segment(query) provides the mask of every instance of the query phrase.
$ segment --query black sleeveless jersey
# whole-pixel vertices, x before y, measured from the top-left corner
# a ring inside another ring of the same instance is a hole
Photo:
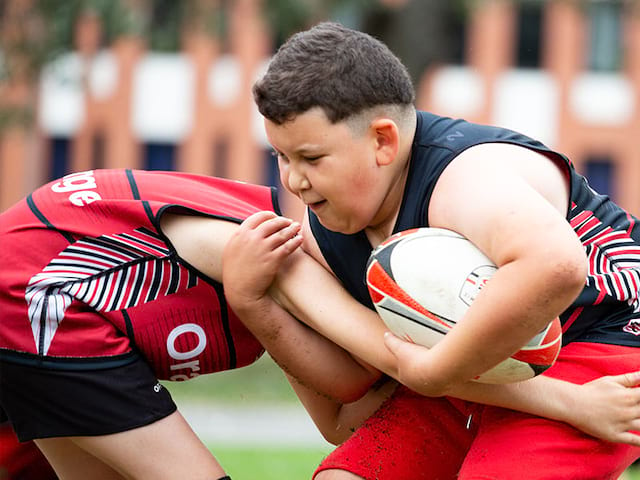
[[[564,344],[579,341],[635,346],[640,346],[640,232],[637,219],[621,208],[607,197],[592,190],[584,177],[578,174],[568,159],[537,141],[509,129],[480,125],[418,111],[416,132],[412,148],[409,173],[394,233],[417,227],[429,226],[428,208],[432,193],[439,177],[448,164],[459,154],[472,146],[485,143],[507,143],[521,146],[560,160],[566,164],[570,182],[570,198],[566,218],[583,244],[588,260],[588,274],[584,289],[575,301],[561,316]],[[350,293],[361,303],[373,308],[367,289],[365,279],[366,264],[372,249],[364,231],[349,235],[333,232],[323,227],[313,212],[309,211],[310,225],[315,238],[328,264]]]

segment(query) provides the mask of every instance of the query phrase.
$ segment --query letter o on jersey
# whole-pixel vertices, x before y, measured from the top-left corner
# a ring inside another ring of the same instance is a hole
[[[205,331],[199,325],[191,323],[187,323],[174,328],[169,334],[167,338],[167,351],[172,358],[176,360],[186,360],[195,357],[204,351],[207,342]],[[194,348],[185,352],[179,352],[175,347],[175,343],[178,337],[186,333],[191,333],[197,335],[198,343]]]

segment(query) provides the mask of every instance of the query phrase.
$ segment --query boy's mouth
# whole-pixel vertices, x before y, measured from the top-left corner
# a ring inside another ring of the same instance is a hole
[[[325,201],[327,200],[321,200],[319,201],[307,204],[307,205],[311,210],[315,212],[318,209],[327,202]]]

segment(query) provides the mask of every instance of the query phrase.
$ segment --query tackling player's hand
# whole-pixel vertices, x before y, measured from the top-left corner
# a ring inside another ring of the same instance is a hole
[[[640,387],[640,371],[614,376],[605,376],[579,386],[580,394],[571,396],[572,405],[567,410],[570,416],[566,421],[582,431],[598,438],[613,442],[617,442],[640,446]]]
[[[225,247],[223,254],[222,272],[225,295],[234,309],[238,309],[245,303],[258,302],[265,296],[279,268],[287,257],[302,244],[302,238],[298,235],[300,228],[299,223],[285,217],[277,216],[274,212],[264,211],[253,214],[246,219],[232,236]]]

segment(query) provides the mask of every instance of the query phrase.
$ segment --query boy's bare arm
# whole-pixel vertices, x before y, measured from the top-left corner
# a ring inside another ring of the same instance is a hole
[[[422,355],[421,361],[424,365],[422,383],[436,393],[445,393],[454,385],[471,379],[496,365],[517,351],[531,338],[567,308],[584,288],[587,263],[583,247],[566,219],[568,204],[568,189],[565,176],[555,163],[540,154],[518,146],[487,144],[472,147],[453,160],[442,174],[435,187],[429,206],[429,225],[454,230],[469,239],[498,266],[498,270],[478,295],[456,327],[428,352]]]

